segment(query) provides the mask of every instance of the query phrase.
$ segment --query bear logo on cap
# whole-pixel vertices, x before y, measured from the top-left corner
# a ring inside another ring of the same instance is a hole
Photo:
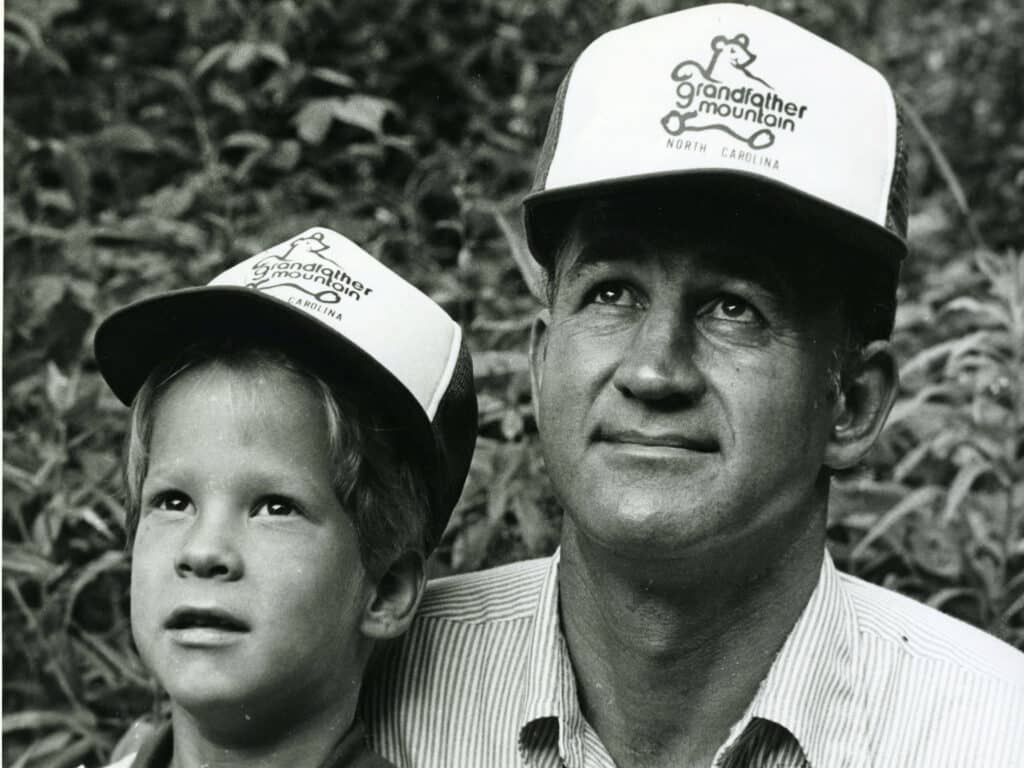
[[[247,287],[265,292],[281,289],[300,292],[322,304],[339,304],[345,297],[359,301],[374,290],[353,278],[342,266],[327,255],[330,248],[321,232],[314,232],[291,241],[288,250],[281,254],[269,253],[251,266]]]
[[[691,59],[679,62],[672,71],[671,78],[675,84],[676,106],[661,118],[661,126],[671,136],[679,136],[685,132],[712,131],[722,132],[756,150],[766,149],[775,143],[776,135],[773,129],[794,131],[808,108],[781,98],[768,81],[749,71],[757,56],[751,51],[749,36],[740,32],[732,37],[718,35],[711,40],[711,57],[706,67]],[[729,118],[729,122],[715,121],[709,123],[707,118]],[[757,126],[751,131],[748,124]]]

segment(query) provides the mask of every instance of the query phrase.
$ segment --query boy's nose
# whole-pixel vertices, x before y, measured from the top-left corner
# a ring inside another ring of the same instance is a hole
[[[237,533],[224,521],[217,521],[213,516],[200,513],[184,537],[175,557],[175,570],[179,576],[218,579],[228,581],[235,580],[241,577],[243,572],[243,561],[237,546]]]

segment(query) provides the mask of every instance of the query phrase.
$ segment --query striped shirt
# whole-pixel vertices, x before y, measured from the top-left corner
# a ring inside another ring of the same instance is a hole
[[[1024,655],[989,635],[905,597],[838,572],[826,552],[816,588],[748,708],[716,755],[715,768],[950,767],[1006,768],[1024,766]],[[374,749],[403,768],[502,768],[527,765],[542,768],[606,768],[615,764],[580,711],[572,667],[558,617],[558,553],[554,556],[432,582],[412,628],[400,643],[385,650],[364,686],[362,710]]]

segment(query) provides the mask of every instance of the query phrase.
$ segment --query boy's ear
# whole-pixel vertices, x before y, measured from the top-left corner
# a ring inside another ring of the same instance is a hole
[[[384,640],[399,636],[407,630],[415,614],[423,594],[426,581],[424,558],[419,552],[408,551],[394,561],[378,582],[365,608],[361,628],[363,635],[376,640]]]
[[[539,426],[540,421],[539,406],[539,396],[543,378],[543,372],[547,346],[547,333],[550,322],[550,311],[545,308],[539,311],[533,323],[530,340],[529,353],[532,395],[531,400],[536,422]]]
[[[899,377],[897,365],[888,341],[879,340],[870,343],[861,350],[855,366],[845,373],[834,408],[832,426],[825,454],[825,465],[833,470],[847,469],[859,463],[872,447],[881,431],[897,394]]]

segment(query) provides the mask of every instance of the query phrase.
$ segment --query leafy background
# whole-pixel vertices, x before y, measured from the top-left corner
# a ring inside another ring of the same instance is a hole
[[[128,627],[127,574],[117,462],[125,412],[98,379],[89,345],[98,317],[140,295],[204,281],[230,263],[317,223],[341,229],[426,290],[469,330],[481,403],[480,440],[468,486],[432,568],[437,574],[470,570],[552,551],[561,519],[542,468],[531,411],[524,345],[537,301],[529,294],[517,204],[529,181],[557,83],[584,44],[607,28],[692,3],[657,0],[382,0],[340,3],[326,0],[8,0],[5,19],[4,216],[3,760],[13,767],[101,762],[134,717],[159,708],[159,695],[133,651]],[[880,444],[865,467],[838,481],[828,527],[832,550],[841,568],[916,597],[1024,648],[1024,261],[1021,238],[1024,149],[1024,8],[1012,0],[849,0],[829,3],[775,0],[762,3],[860,55],[888,74],[907,110],[912,151],[912,255],[905,268],[895,341],[903,362],[901,395]]]

